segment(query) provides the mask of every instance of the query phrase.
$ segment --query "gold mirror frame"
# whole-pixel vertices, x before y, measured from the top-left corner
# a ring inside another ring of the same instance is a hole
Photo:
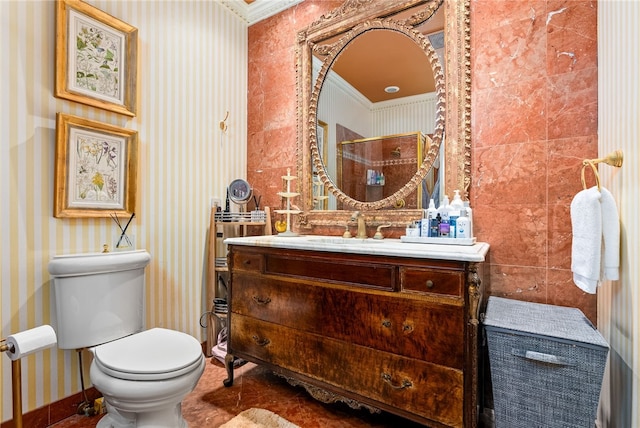
[[[331,185],[317,150],[316,140],[316,109],[322,78],[318,78],[319,85],[312,81],[312,56],[322,42],[329,39],[350,40],[350,32],[361,32],[363,28],[371,25],[414,26],[426,20],[433,11],[431,5],[438,4],[443,0],[412,0],[400,3],[395,0],[347,0],[341,7],[323,16],[298,34],[296,55],[297,103],[297,133],[298,145],[297,167],[303,212],[298,217],[299,225],[304,229],[337,226],[351,215],[351,211],[325,211],[313,210],[312,170],[314,165],[325,183],[329,183],[329,190],[338,198],[344,198],[342,192]],[[466,0],[444,0],[445,16],[445,82],[446,110],[445,175],[444,192],[451,195],[458,188],[464,199],[468,198],[470,183],[471,137],[471,75],[470,52],[470,2]],[[412,191],[419,183],[421,174],[427,172],[433,162],[432,144],[420,170],[407,186],[391,197],[375,203],[365,203],[348,199],[349,205],[366,213],[369,225],[390,224],[395,227],[405,227],[409,221],[422,216],[422,210],[379,209],[394,203],[402,193]],[[400,24],[392,19],[384,19],[407,11],[419,9],[424,10]],[[329,67],[326,60],[321,71]],[[330,52],[325,52],[331,58]]]

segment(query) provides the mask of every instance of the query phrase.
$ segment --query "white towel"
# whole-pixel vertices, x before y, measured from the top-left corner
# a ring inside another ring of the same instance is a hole
[[[575,284],[584,291],[591,294],[595,294],[599,281],[605,279],[614,280],[618,279],[619,257],[619,220],[615,202],[610,192],[602,187],[600,192],[596,186],[578,193],[574,198],[571,204],[571,217],[573,237],[572,246],[572,261],[571,268]]]
[[[602,232],[602,218],[600,201],[601,195],[596,186],[577,193],[571,203],[571,218],[573,235],[572,246],[572,261],[571,268],[575,284],[584,291],[591,294],[595,293],[600,276],[601,264]]]
[[[620,249],[620,222],[616,204],[612,194],[606,189],[601,187],[601,202],[602,224],[603,241],[602,270],[601,280],[619,280]]]

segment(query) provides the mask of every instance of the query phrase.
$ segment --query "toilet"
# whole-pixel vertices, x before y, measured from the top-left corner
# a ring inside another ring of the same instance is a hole
[[[103,394],[108,413],[98,423],[97,428],[144,427],[187,428],[187,424],[182,416],[181,403],[185,396],[194,389],[204,370],[205,361],[199,341],[188,334],[162,328],[144,329],[145,281],[144,271],[150,260],[149,252],[139,251],[61,255],[51,259],[48,266],[52,279],[57,321],[56,330],[59,349],[88,349],[94,357],[90,367],[90,378],[95,388]]]

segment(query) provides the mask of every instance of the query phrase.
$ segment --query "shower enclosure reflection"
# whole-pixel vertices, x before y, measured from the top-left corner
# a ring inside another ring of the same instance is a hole
[[[394,194],[411,179],[420,164],[425,149],[431,142],[430,137],[418,131],[409,133],[343,141],[338,144],[337,165],[337,182],[340,188],[349,196],[354,199],[367,202],[378,201]],[[429,198],[438,198],[433,194],[438,192],[438,174],[440,169],[436,163],[424,180],[424,185],[417,188],[402,200],[402,205],[394,208],[419,209],[427,205]],[[337,209],[348,209],[338,204]],[[343,131],[348,134],[348,129]]]

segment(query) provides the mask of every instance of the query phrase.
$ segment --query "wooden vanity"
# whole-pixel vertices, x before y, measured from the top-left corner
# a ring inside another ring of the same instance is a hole
[[[433,427],[476,427],[477,421],[478,387],[478,316],[483,304],[482,272],[489,247],[485,242],[466,247],[402,243],[398,240],[361,241],[327,237],[294,237],[266,236],[228,239],[230,280],[229,287],[229,333],[226,387],[233,384],[233,358],[237,357],[267,366],[294,385],[304,386],[311,395],[324,402],[342,401],[355,408],[363,407],[375,412],[381,409]]]

